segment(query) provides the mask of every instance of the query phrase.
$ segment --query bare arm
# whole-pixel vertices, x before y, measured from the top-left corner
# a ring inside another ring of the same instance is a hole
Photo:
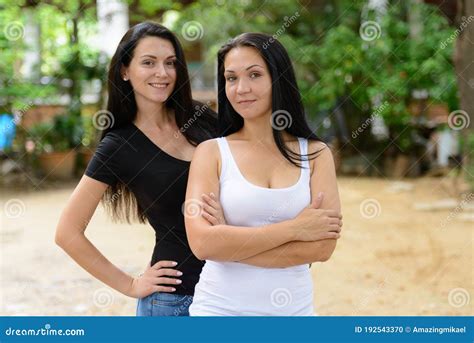
[[[218,172],[220,163],[218,146],[216,141],[206,141],[198,146],[194,154],[190,169],[184,212],[188,240],[192,251],[199,259],[206,260],[235,261],[246,258],[281,245],[296,238],[296,225],[291,221],[259,227],[240,227],[229,225],[212,225],[200,215],[202,210],[202,204],[200,200],[202,195],[212,193],[219,194],[219,179]],[[199,215],[187,215],[187,212],[193,212],[190,207],[199,207]]]
[[[316,262],[320,262],[327,261],[331,256],[335,248],[337,239],[327,239],[313,242],[294,241],[286,243],[280,246],[240,261],[239,262],[251,265],[270,268],[281,268]],[[321,192],[324,194],[322,202],[317,201],[316,207],[326,209],[332,209],[340,212],[341,209],[333,158],[330,149],[326,147],[311,163],[312,174],[311,175],[311,193],[312,203],[317,198],[317,194]],[[323,147],[322,143],[311,142],[310,147],[310,152]]]
[[[61,216],[57,227],[55,239],[56,243],[82,267],[95,277],[111,287],[124,294],[128,294],[132,284],[133,278],[122,271],[105,258],[102,254],[88,239],[85,235],[86,228],[99,203],[101,198],[108,186],[107,184],[95,180],[87,176],[83,176],[64,209]]]
[[[56,230],[55,241],[60,247],[84,269],[98,279],[123,294],[134,297],[141,297],[156,291],[170,291],[169,287],[157,286],[158,283],[169,280],[157,277],[171,269],[159,269],[165,267],[173,267],[168,261],[161,261],[148,269],[144,277],[136,279],[122,271],[108,260],[89,240],[85,235],[85,231],[108,185],[84,175],[77,186],[62,213]],[[168,273],[168,275],[177,275],[175,270],[174,274]]]
[[[288,242],[297,240],[308,241],[314,241],[331,238],[335,238],[339,235],[335,230],[334,222],[339,215],[337,211],[314,209],[309,207],[300,213],[297,218],[279,223],[271,224],[259,227],[244,227],[221,224],[213,225],[201,215],[202,205],[201,198],[203,194],[219,194],[219,175],[220,154],[216,141],[207,141],[198,146],[194,154],[189,176],[185,207],[185,220],[188,239],[191,249],[196,256],[201,259],[220,261],[239,261],[280,246]],[[191,211],[195,215],[187,215],[186,206],[199,207],[198,213]]]

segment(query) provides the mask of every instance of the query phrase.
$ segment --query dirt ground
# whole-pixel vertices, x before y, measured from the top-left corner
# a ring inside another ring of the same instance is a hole
[[[433,178],[410,179],[399,182],[389,180],[342,177],[338,182],[342,200],[344,220],[343,234],[332,257],[328,262],[312,264],[315,293],[315,306],[319,315],[473,315],[473,234],[474,230],[472,198],[470,202],[450,202],[451,184],[447,179]],[[1,288],[0,315],[135,315],[136,300],[122,295],[97,281],[73,262],[54,242],[54,230],[61,210],[73,189],[73,184],[60,184],[58,188],[36,192],[1,190],[0,203]],[[88,227],[87,236],[110,260],[127,272],[136,275],[143,270],[150,257],[154,241],[153,230],[145,225],[121,225],[111,223],[100,206]]]

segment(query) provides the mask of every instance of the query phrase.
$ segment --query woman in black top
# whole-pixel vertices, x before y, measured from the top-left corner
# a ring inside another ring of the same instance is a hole
[[[112,59],[108,77],[108,105],[103,117],[98,118],[100,124],[105,125],[100,144],[86,171],[63,212],[56,233],[56,242],[80,265],[98,279],[124,294],[140,299],[137,315],[187,315],[194,291],[203,263],[192,254],[187,241],[182,211],[185,195],[189,166],[196,144],[213,137],[216,125],[215,114],[208,106],[193,102],[184,54],[179,42],[172,32],[158,24],[147,22],[132,27],[123,37]],[[156,242],[150,266],[141,277],[134,278],[128,275],[109,262],[84,235],[85,228],[101,199],[114,218],[129,221],[136,218],[143,222],[148,221],[156,232]]]
[[[185,203],[185,196],[189,165],[197,144],[213,137],[217,126],[215,115],[207,106],[192,101],[189,79],[183,51],[175,35],[161,25],[147,22],[132,27],[122,39],[112,59],[108,77],[108,102],[106,116],[99,119],[99,124],[105,124],[101,142],[85,173],[63,211],[56,230],[56,243],[62,248],[82,267],[95,277],[123,294],[139,299],[137,315],[187,315],[203,263],[192,254],[187,241],[183,215],[201,216],[202,202]],[[141,276],[132,277],[115,266],[87,239],[84,232],[101,199],[115,219],[149,221],[156,233],[156,242],[150,266]],[[268,225],[261,229],[225,226],[216,226],[209,230],[209,241],[201,243],[214,246],[221,251],[230,251],[251,241],[255,244],[263,243],[276,235],[293,237],[297,233],[305,236],[320,228],[322,210],[308,208],[292,220]]]

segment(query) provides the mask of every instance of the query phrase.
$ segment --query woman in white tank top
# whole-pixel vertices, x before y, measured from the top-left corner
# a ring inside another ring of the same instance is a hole
[[[271,36],[257,33],[246,33],[235,38],[222,47],[218,55],[219,122],[223,137],[200,144],[194,154],[189,177],[186,201],[183,208],[190,247],[197,257],[206,261],[196,288],[190,311],[191,316],[273,315],[288,316],[314,316],[312,278],[308,263],[326,261],[334,250],[342,225],[334,164],[330,150],[310,129],[306,121],[291,62],[283,46]],[[216,202],[205,196],[201,202],[201,195],[217,193]],[[226,221],[218,221],[220,206]],[[298,223],[294,230],[288,230],[288,223],[296,224],[295,219]],[[308,222],[314,223],[314,228],[306,228]]]

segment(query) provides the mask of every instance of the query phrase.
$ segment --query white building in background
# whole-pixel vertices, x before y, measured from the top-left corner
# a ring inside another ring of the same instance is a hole
[[[96,36],[91,38],[87,43],[102,53],[102,58],[109,60],[111,59],[121,39],[129,28],[128,6],[125,0],[97,0],[96,4],[98,29]],[[101,83],[99,80],[94,80],[83,85],[83,90],[81,100],[84,103],[96,103],[100,100],[101,94],[100,95]]]
[[[112,57],[122,36],[125,34],[129,27],[128,7],[125,1],[117,0],[97,0],[98,30],[97,43],[97,47],[110,58]]]
[[[458,132],[453,130],[449,128],[445,128],[444,130],[439,132],[437,136],[436,142],[437,154],[437,165],[440,167],[447,167],[449,164],[449,157],[452,156],[460,155],[459,138]]]
[[[35,17],[34,12],[34,8],[30,7],[24,9],[25,21],[23,30],[24,30],[22,38],[26,47],[20,71],[23,77],[28,80],[35,81],[39,78],[40,73],[39,66],[41,59],[40,30],[40,26]]]

